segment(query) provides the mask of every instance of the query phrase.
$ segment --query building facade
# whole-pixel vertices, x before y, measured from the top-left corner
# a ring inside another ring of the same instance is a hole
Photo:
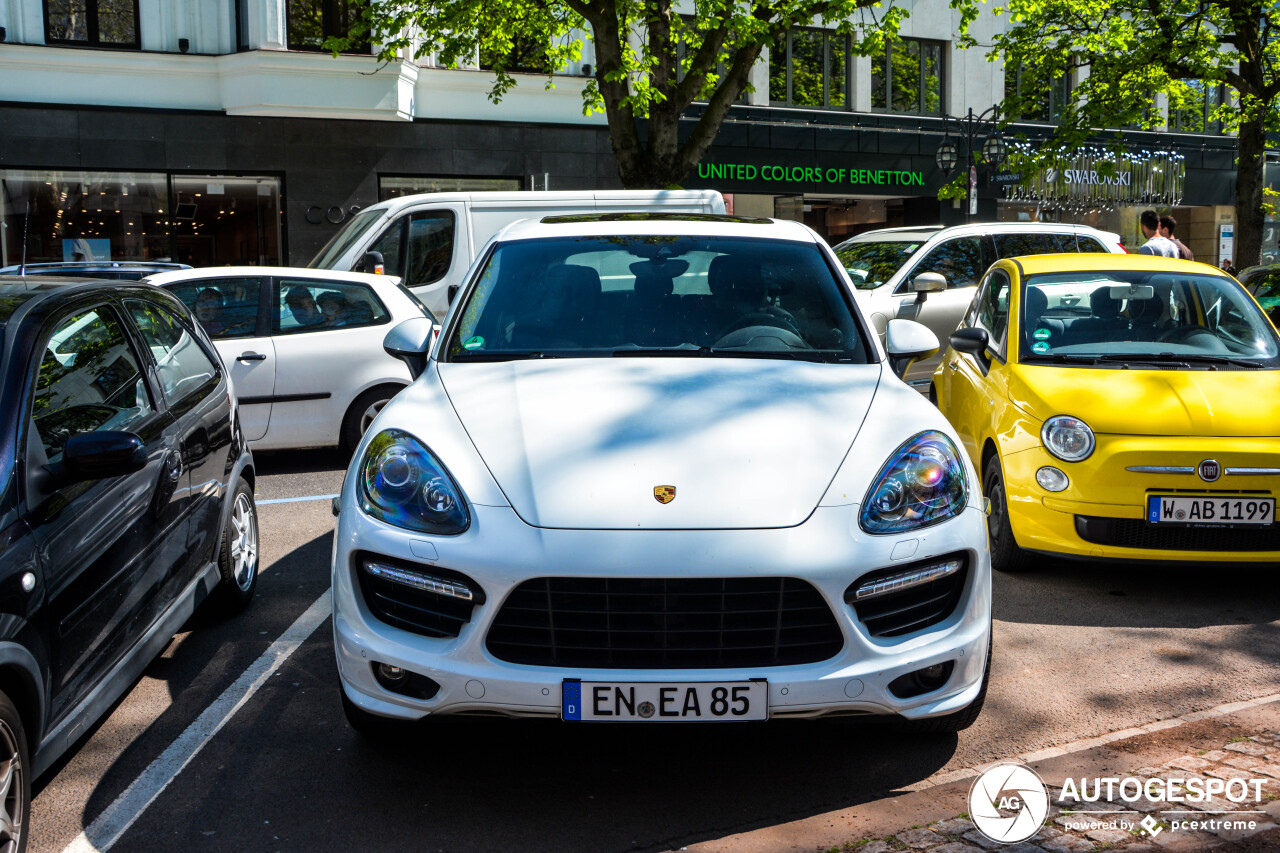
[[[353,0],[0,0],[0,265],[64,259],[170,259],[196,265],[306,263],[355,210],[396,194],[449,189],[593,189],[619,186],[604,116],[582,116],[581,94],[594,58],[589,49],[544,92],[545,78],[532,74],[496,105],[486,97],[493,76],[485,70],[435,68],[429,58],[381,63],[366,49],[335,58],[318,48],[327,35],[343,33],[355,9]],[[1130,245],[1138,241],[1137,214],[1146,206],[1174,212],[1181,236],[1203,260],[1219,261],[1234,194],[1234,139],[1217,133],[1205,116],[1167,116],[1167,133],[1127,133],[1132,174],[1118,185],[1086,164],[1015,190],[979,175],[976,206],[936,199],[947,178],[934,161],[942,140],[960,141],[957,125],[944,116],[982,113],[1002,99],[1007,86],[1030,85],[979,49],[962,50],[954,43],[958,17],[945,0],[913,0],[901,42],[882,57],[855,57],[843,37],[822,27],[797,29],[767,50],[752,75],[753,90],[733,109],[713,147],[686,185],[722,189],[738,212],[804,220],[833,242],[872,227],[1000,218],[1087,222],[1120,233]],[[1006,137],[1046,138],[1067,86],[1045,88],[1042,113],[1006,132]],[[984,14],[974,35],[984,44],[1002,19]],[[1263,248],[1274,255],[1280,233],[1270,229]],[[967,151],[961,142],[958,167],[965,169]]]

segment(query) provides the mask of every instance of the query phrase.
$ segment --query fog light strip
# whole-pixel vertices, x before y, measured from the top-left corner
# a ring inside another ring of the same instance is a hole
[[[417,589],[466,601],[472,601],[474,597],[473,590],[459,582],[406,570],[378,562],[367,561],[363,564],[365,570],[374,576]]]
[[[934,581],[957,572],[962,566],[962,560],[951,560],[886,577],[859,587],[855,593],[855,600],[862,600],[895,592]]]

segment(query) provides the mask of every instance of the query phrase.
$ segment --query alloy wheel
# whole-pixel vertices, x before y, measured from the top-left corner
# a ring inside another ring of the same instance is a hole
[[[363,435],[367,430],[381,410],[389,401],[385,399],[376,401],[366,408],[362,414],[360,420],[360,434]]]
[[[247,493],[240,492],[236,497],[232,512],[232,536],[230,544],[230,552],[235,582],[240,589],[246,590],[250,587],[255,576],[258,558],[258,537],[256,517],[251,499]]]
[[[24,771],[16,737],[8,725],[0,720],[0,853],[13,853],[21,848],[24,829],[24,820],[22,796]]]

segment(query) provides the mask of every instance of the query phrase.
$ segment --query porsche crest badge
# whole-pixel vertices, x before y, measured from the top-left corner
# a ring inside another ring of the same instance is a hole
[[[662,504],[667,504],[674,500],[676,493],[676,487],[668,485],[660,485],[654,487],[653,492],[655,500]]]

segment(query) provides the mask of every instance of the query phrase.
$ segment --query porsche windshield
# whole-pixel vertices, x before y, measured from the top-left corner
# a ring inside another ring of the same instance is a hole
[[[446,349],[451,362],[535,357],[658,355],[763,357],[865,363],[871,359],[844,290],[816,245],[746,237],[593,236],[520,241],[499,245],[486,262],[461,309],[461,319]]]
[[[1080,272],[1034,275],[1027,279],[1023,296],[1021,360],[1025,362],[1139,363],[1152,361],[1245,368],[1262,365],[1278,356],[1277,335],[1255,304],[1238,284],[1223,276],[1144,271]]]
[[[836,249],[836,253],[856,287],[861,290],[875,289],[889,280],[924,244],[924,240],[868,240],[870,241],[845,243]]]

